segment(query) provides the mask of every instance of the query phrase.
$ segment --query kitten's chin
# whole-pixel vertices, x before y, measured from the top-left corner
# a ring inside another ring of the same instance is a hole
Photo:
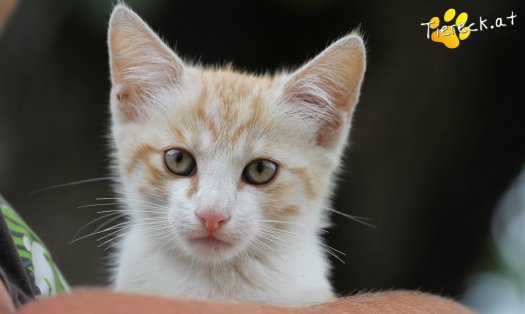
[[[233,245],[229,242],[213,236],[209,235],[207,236],[190,239],[190,242],[194,244],[196,246],[201,247],[205,249],[215,249],[213,250],[227,249],[231,248]]]
[[[223,239],[209,235],[208,236],[189,238],[186,240],[185,251],[193,258],[205,263],[221,263],[232,259],[240,253],[242,249],[242,245],[236,241]]]

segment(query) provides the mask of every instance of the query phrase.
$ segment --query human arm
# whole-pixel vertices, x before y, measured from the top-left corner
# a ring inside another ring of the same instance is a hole
[[[422,293],[406,291],[399,291],[372,293],[368,293],[339,299],[333,302],[296,308],[244,303],[225,303],[191,300],[171,299],[142,295],[130,295],[98,291],[90,291],[63,295],[33,302],[22,308],[16,313],[25,314],[53,313],[58,314],[66,313],[85,314],[91,313],[110,314],[124,313],[131,314],[154,313],[158,314],[179,313],[213,313],[217,314],[228,313],[280,313],[287,314],[308,312],[315,313],[420,313],[452,313],[465,314],[473,312],[456,302],[437,296]]]

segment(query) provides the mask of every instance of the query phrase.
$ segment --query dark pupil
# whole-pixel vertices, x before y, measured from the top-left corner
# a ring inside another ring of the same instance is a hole
[[[177,152],[175,157],[175,161],[178,163],[180,163],[181,162],[183,158],[183,154],[181,152]]]
[[[259,161],[256,165],[256,170],[260,173],[262,173],[264,169],[264,163],[261,161]]]

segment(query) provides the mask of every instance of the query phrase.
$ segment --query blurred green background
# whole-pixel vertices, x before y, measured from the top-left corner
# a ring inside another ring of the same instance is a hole
[[[347,253],[345,265],[335,260],[333,278],[338,292],[344,294],[383,289],[416,289],[457,297],[464,293],[470,275],[493,266],[495,248],[490,236],[490,222],[497,203],[525,163],[525,112],[523,98],[524,59],[523,30],[520,16],[523,2],[506,0],[485,2],[455,1],[348,1],[342,0],[198,1],[126,1],[185,58],[211,64],[232,61],[237,68],[256,71],[297,66],[320,51],[331,42],[359,25],[367,40],[369,64],[345,162],[347,170],[342,176],[335,202],[335,209],[354,215],[369,217],[376,228],[370,228],[339,216],[332,217],[335,224],[327,238],[330,245]],[[0,191],[26,219],[48,244],[65,276],[74,285],[106,284],[110,252],[99,248],[94,237],[68,245],[77,229],[97,216],[95,208],[77,208],[94,202],[96,197],[112,197],[111,184],[103,181],[30,194],[33,190],[51,185],[109,175],[107,145],[109,80],[105,29],[114,1],[19,1],[0,38]],[[516,13],[515,26],[475,33],[453,51],[426,39],[426,29],[419,24],[441,15],[450,7],[467,12],[474,22],[481,16],[490,20]]]

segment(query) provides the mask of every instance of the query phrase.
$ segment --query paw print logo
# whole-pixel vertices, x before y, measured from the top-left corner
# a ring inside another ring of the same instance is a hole
[[[430,29],[434,29],[431,35],[431,40],[435,42],[440,42],[444,44],[447,48],[453,49],[458,47],[461,41],[467,39],[470,35],[471,31],[467,25],[468,14],[466,12],[462,12],[457,16],[453,25],[440,26],[440,20],[438,17],[434,17],[430,20],[429,24]],[[450,7],[445,13],[443,18],[444,22],[449,22],[453,20],[456,15],[456,10]]]

